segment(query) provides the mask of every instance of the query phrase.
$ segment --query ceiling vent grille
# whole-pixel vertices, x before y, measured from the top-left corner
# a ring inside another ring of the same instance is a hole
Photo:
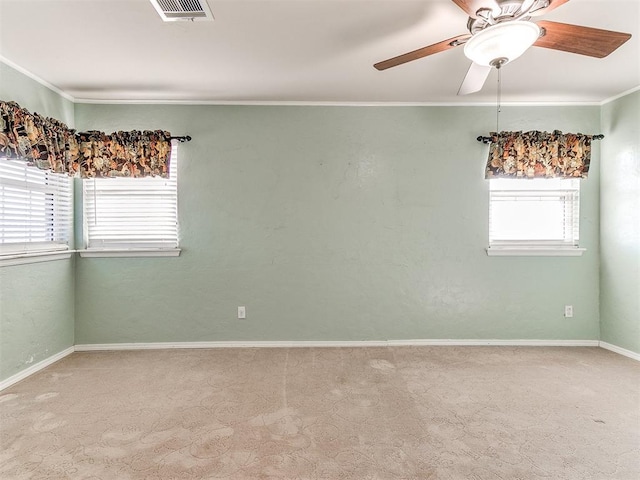
[[[205,0],[150,0],[155,9],[164,21],[209,21],[213,20],[213,16],[209,7]]]

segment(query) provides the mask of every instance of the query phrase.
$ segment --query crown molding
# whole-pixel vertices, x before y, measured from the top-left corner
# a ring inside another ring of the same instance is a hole
[[[640,85],[633,88],[623,92],[619,94],[604,100],[600,103],[600,106],[602,106],[621,98],[640,90]]]
[[[76,99],[72,96],[66,92],[54,85],[50,83],[28,70],[13,62],[5,57],[0,55],[0,63],[3,63],[47,88],[69,101],[76,104]]]
[[[182,105],[186,106],[193,105],[232,106],[308,106],[331,107],[490,107],[495,108],[495,102],[369,102],[305,101],[231,101],[209,100],[149,100],[113,99],[91,99],[75,98],[75,104],[138,105]],[[562,106],[600,106],[601,102],[597,101],[583,102],[553,102],[501,102],[502,107],[530,107],[549,106],[553,107]]]
[[[1,55],[0,62],[5,64],[75,104],[140,105],[207,105],[230,106],[310,106],[333,107],[462,107],[495,107],[495,102],[368,102],[332,101],[287,101],[197,100],[147,99],[103,99],[77,98],[68,93],[21,66]],[[601,101],[556,102],[552,101],[510,102],[502,102],[501,105],[505,107],[572,106],[602,106],[636,91],[640,90],[640,86],[638,86]]]

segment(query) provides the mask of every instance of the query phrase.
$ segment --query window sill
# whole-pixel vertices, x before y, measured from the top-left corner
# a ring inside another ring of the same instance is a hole
[[[177,248],[175,249],[119,249],[121,250],[115,249],[110,250],[106,249],[96,249],[78,250],[80,257],[95,258],[102,258],[113,257],[117,258],[134,257],[176,257],[180,255],[181,249]]]
[[[180,255],[181,249],[137,249],[133,250],[71,250],[41,251],[7,254],[0,255],[0,268],[4,267],[29,264],[63,260],[71,258],[74,253],[78,253],[82,257],[176,257]]]
[[[12,266],[54,261],[68,259],[76,252],[73,250],[66,250],[64,251],[34,252],[10,254],[0,256],[0,267]]]
[[[586,249],[574,247],[569,248],[565,247],[519,247],[495,246],[486,248],[487,255],[490,256],[582,256]]]

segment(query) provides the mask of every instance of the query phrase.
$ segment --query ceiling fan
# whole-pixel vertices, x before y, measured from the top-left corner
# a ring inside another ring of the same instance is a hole
[[[544,20],[534,23],[530,19],[551,11],[570,0],[451,0],[469,16],[467,26],[470,33],[460,35],[377,63],[373,66],[378,70],[383,70],[463,45],[465,54],[472,62],[457,95],[465,95],[481,90],[492,68],[499,68],[521,56],[531,45],[599,58],[605,57],[614,51],[630,38],[630,34]]]

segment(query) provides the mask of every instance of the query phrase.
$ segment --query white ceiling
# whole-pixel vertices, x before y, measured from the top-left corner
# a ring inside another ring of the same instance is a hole
[[[491,103],[496,101],[497,76],[494,70],[481,92],[460,98],[455,94],[470,64],[460,47],[381,72],[372,68],[374,63],[466,32],[467,15],[450,0],[208,0],[216,21],[163,23],[148,0],[0,0],[0,55],[7,63],[17,65],[79,100],[162,100],[227,102],[432,103]],[[555,21],[630,33],[634,36],[607,58],[599,59],[534,47],[502,70],[502,100],[508,102],[599,102],[640,86],[640,0],[572,0],[541,18]]]

